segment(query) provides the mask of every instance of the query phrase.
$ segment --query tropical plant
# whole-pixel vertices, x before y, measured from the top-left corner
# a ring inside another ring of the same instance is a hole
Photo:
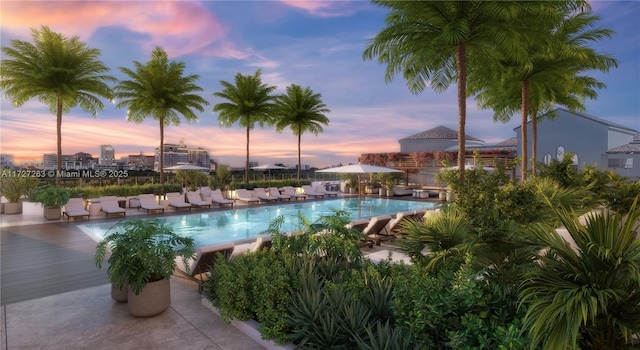
[[[71,191],[61,187],[52,185],[39,189],[36,193],[36,201],[42,203],[43,206],[48,207],[62,207],[68,202],[71,197]]]
[[[186,188],[191,191],[195,191],[199,187],[203,185],[208,183],[209,176],[201,170],[176,170],[176,180],[180,181],[184,186]]]
[[[237,123],[241,126],[246,128],[246,152],[245,175],[245,183],[249,182],[249,158],[250,130],[253,129],[256,123],[261,127],[268,125],[272,125],[275,121],[273,116],[276,97],[272,93],[277,88],[263,83],[261,77],[261,71],[257,70],[253,75],[243,75],[240,73],[235,74],[235,85],[225,81],[219,81],[224,90],[212,94],[215,96],[227,100],[227,102],[222,102],[214,105],[213,112],[219,112],[218,119],[221,126],[230,127]]]
[[[95,117],[98,111],[103,109],[104,105],[98,97],[112,99],[114,93],[106,83],[115,82],[115,78],[106,74],[109,70],[98,58],[101,52],[97,49],[89,48],[76,36],[68,38],[59,33],[52,32],[46,25],[39,29],[30,29],[34,43],[18,40],[11,40],[12,47],[3,47],[2,51],[5,55],[0,66],[0,87],[11,100],[14,105],[18,107],[35,97],[48,106],[56,116],[57,152],[57,174],[61,173],[62,167],[62,115],[78,105]],[[61,179],[56,175],[56,184],[60,185]]]
[[[228,190],[232,180],[232,174],[228,166],[224,165],[220,165],[216,168],[214,181],[215,185],[214,188],[218,188],[222,190]]]
[[[390,10],[386,20],[386,27],[377,34],[368,44],[363,54],[364,59],[372,59],[378,56],[378,62],[387,64],[386,80],[391,81],[396,74],[402,73],[411,92],[416,94],[422,92],[428,83],[437,93],[446,90],[452,82],[457,81],[458,89],[458,165],[461,170],[459,176],[463,180],[465,159],[467,79],[468,72],[481,68],[482,62],[488,57],[494,57],[496,51],[510,51],[514,58],[521,59],[526,53],[519,45],[521,35],[513,25],[523,4],[517,2],[469,1],[408,1],[374,0],[373,2]]]
[[[190,237],[183,237],[174,233],[172,229],[157,219],[135,219],[120,222],[113,226],[103,240],[98,243],[94,257],[97,268],[101,268],[108,249],[111,253],[108,262],[107,275],[114,288],[120,290],[127,283],[135,294],[139,295],[147,284],[156,281],[169,278],[173,275],[177,265],[176,258],[180,257],[183,261],[195,257],[194,239]]]
[[[121,80],[115,88],[117,98],[122,100],[117,104],[117,108],[127,107],[127,120],[140,124],[146,117],[150,117],[158,121],[160,130],[159,161],[160,183],[164,184],[164,129],[166,125],[180,125],[180,114],[189,122],[199,120],[194,111],[204,112],[204,106],[210,104],[196,93],[204,90],[194,83],[199,79],[199,75],[184,75],[185,66],[184,62],[169,61],[166,52],[160,47],[156,47],[152,52],[150,60],[144,64],[134,60],[134,70],[120,66],[120,70],[131,80]]]
[[[521,294],[521,302],[527,309],[525,324],[531,334],[532,348],[538,345],[551,349],[588,348],[597,349],[617,349],[637,347],[640,333],[640,240],[638,236],[638,223],[640,219],[640,209],[635,201],[628,213],[606,214],[590,214],[583,226],[575,214],[564,210],[557,210],[557,214],[575,245],[570,244],[551,227],[542,225],[534,228],[535,240],[546,249],[538,257],[540,264],[526,273],[525,286]]]
[[[276,109],[275,113],[277,117],[275,125],[277,132],[282,132],[284,128],[289,127],[297,138],[298,148],[298,166],[297,179],[300,179],[301,169],[301,142],[302,134],[307,131],[317,135],[323,131],[322,125],[328,125],[329,121],[325,114],[331,112],[322,101],[321,94],[313,92],[309,87],[303,88],[295,83],[287,87],[286,94],[278,96],[276,102]]]
[[[27,177],[22,177],[17,176],[13,177],[0,177],[0,194],[4,196],[8,201],[10,203],[17,203],[25,192],[26,187]]]
[[[582,1],[567,1],[563,2],[540,2],[533,6],[549,7],[549,16],[532,16],[529,11],[522,11],[522,19],[519,23],[528,37],[521,43],[529,53],[519,62],[509,57],[509,52],[504,52],[502,58],[486,62],[485,67],[477,72],[483,78],[474,80],[470,87],[470,92],[479,93],[478,100],[481,108],[493,108],[495,112],[494,119],[507,122],[517,110],[521,110],[522,169],[521,174],[523,182],[527,177],[528,155],[527,128],[528,118],[531,114],[533,143],[532,170],[536,174],[537,114],[543,110],[549,110],[545,117],[554,118],[553,104],[567,106],[571,111],[584,110],[584,98],[597,98],[594,88],[605,88],[604,84],[592,77],[578,75],[582,72],[596,70],[606,72],[612,67],[617,67],[618,61],[608,55],[596,52],[589,44],[609,37],[614,33],[610,30],[599,28],[590,29],[599,18],[590,14],[590,5]]]

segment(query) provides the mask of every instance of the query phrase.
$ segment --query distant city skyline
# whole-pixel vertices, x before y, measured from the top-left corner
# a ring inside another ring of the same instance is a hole
[[[283,93],[288,85],[296,83],[320,93],[331,112],[327,115],[331,122],[320,135],[302,134],[302,163],[317,167],[356,162],[361,153],[398,151],[401,138],[442,125],[457,130],[458,110],[455,84],[442,94],[428,89],[415,97],[409,92],[401,75],[388,84],[384,82],[385,67],[374,61],[363,61],[362,54],[367,42],[384,27],[386,11],[369,2],[359,1],[281,1],[265,2],[195,1],[179,2],[137,1],[133,2],[23,1],[0,1],[0,44],[6,48],[14,38],[31,41],[30,29],[45,25],[68,36],[78,35],[87,45],[101,50],[100,58],[118,79],[124,78],[117,67],[133,67],[133,61],[146,62],[154,46],[160,45],[168,52],[170,59],[185,62],[187,74],[200,74],[198,84],[205,90],[201,95],[211,103],[197,123],[166,126],[164,143],[177,143],[182,139],[208,150],[211,157],[219,163],[237,167],[244,166],[246,139],[243,127],[221,128],[211,108],[222,100],[212,97],[212,93],[221,90],[220,80],[232,82],[236,73],[251,74],[261,68],[264,83],[277,86],[277,93]],[[620,66],[608,73],[593,73],[594,77],[604,82],[608,88],[598,91],[598,100],[586,102],[586,113],[640,131],[640,20],[640,1],[592,1],[593,12],[602,18],[597,25],[616,31],[614,38],[597,43],[599,51],[609,53],[620,61]],[[155,120],[149,119],[140,124],[126,122],[126,110],[115,109],[115,104],[105,101],[106,107],[95,119],[77,107],[64,115],[62,123],[62,153],[67,154],[97,150],[101,143],[114,146],[116,159],[142,151],[150,156],[159,144],[159,127]],[[55,119],[46,106],[34,99],[17,109],[3,95],[0,99],[0,153],[12,154],[16,163],[38,158],[56,149]],[[297,164],[297,139],[289,129],[278,135],[273,128],[254,128],[250,135],[250,159],[261,164],[272,163]],[[474,98],[467,100],[467,134],[492,144],[514,137],[520,119],[517,114],[506,124],[492,122],[492,111],[478,110]]]

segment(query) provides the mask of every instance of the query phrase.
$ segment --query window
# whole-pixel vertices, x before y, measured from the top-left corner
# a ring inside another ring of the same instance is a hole
[[[609,158],[608,161],[608,168],[620,168],[620,159],[616,158]]]
[[[548,153],[544,155],[543,160],[544,164],[549,165],[552,159],[552,155],[549,153]]]
[[[627,158],[625,162],[624,168],[627,169],[633,169],[633,158]]]
[[[563,146],[559,146],[557,149],[557,153],[556,158],[558,161],[562,161],[562,160],[564,156],[565,150]]]

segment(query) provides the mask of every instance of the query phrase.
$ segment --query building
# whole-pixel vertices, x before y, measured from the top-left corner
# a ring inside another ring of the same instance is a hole
[[[14,159],[13,155],[7,154],[0,154],[0,168],[14,168],[15,164],[14,163]]]
[[[400,152],[404,153],[419,152],[428,152],[448,150],[454,150],[458,148],[458,133],[457,131],[444,126],[439,126],[399,140],[400,146]],[[470,149],[484,145],[484,141],[469,135],[466,135],[465,147]]]
[[[607,168],[615,171],[622,176],[639,179],[640,177],[640,134],[636,134],[632,142],[615,148],[609,149],[602,158],[601,164],[606,164]]]
[[[167,143],[163,145],[164,153],[164,163],[163,165],[165,168],[182,164],[191,164],[204,167],[210,167],[211,161],[207,150],[200,147],[189,147],[181,140],[180,144],[169,144]],[[160,157],[159,146],[154,150],[155,154],[154,170],[159,172],[159,163]]]
[[[100,145],[100,154],[98,164],[102,166],[111,166],[115,164],[115,153],[114,148],[110,145]]]
[[[621,154],[627,154],[620,147],[630,145],[627,149],[633,149],[634,138],[638,131],[628,127],[614,123],[583,113],[572,113],[565,109],[559,108],[554,111],[539,117],[537,125],[537,161],[547,164],[553,159],[562,160],[565,153],[574,153],[573,162],[577,170],[583,169],[585,165],[594,165],[599,168],[610,169],[627,176],[640,176],[640,164],[626,163],[627,156],[624,164],[621,168],[619,161],[613,160],[610,165],[608,159],[621,159]],[[519,154],[522,146],[521,125],[513,129],[517,134],[517,149]],[[531,122],[528,122],[527,128],[529,155],[532,154]],[[630,167],[625,169],[624,166]]]
[[[153,170],[155,162],[156,157],[151,155],[144,155],[141,153],[138,155],[129,155],[127,165],[137,170]]]
[[[99,159],[94,158],[90,154],[82,152],[77,153],[72,155],[62,155],[61,161],[63,170],[72,170],[95,169]],[[57,154],[53,153],[43,154],[43,170],[57,170]]]

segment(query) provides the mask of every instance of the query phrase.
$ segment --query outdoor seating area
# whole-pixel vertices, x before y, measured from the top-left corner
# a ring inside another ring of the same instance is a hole
[[[82,198],[70,198],[63,210],[63,214],[69,221],[71,218],[75,219],[82,218],[86,217],[86,219],[90,219],[90,212],[84,209],[84,204]]]

